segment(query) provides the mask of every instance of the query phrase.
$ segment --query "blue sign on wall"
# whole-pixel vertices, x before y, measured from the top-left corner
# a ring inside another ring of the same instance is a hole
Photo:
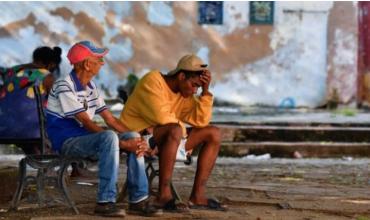
[[[221,1],[216,1],[210,2],[208,1],[198,2],[198,14],[199,12],[198,19],[198,23],[201,24],[210,24],[219,25],[223,24],[223,2]]]

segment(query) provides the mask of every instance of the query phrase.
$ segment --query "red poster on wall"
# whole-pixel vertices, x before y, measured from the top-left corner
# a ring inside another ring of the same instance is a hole
[[[370,2],[360,1],[358,4],[359,8],[358,15],[359,32],[358,45],[358,82],[357,103],[361,105],[365,101],[369,103],[370,101],[370,27]]]

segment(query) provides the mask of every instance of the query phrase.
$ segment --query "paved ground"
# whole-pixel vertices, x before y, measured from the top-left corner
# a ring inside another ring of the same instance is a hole
[[[223,158],[219,159],[208,185],[208,194],[219,199],[229,206],[230,210],[225,212],[197,211],[193,210],[188,214],[172,214],[166,213],[161,219],[276,219],[307,219],[352,219],[361,220],[370,219],[370,177],[369,173],[370,163],[369,159],[277,159],[258,160],[248,159]],[[77,216],[72,214],[71,210],[59,204],[53,207],[45,208],[39,208],[26,202],[27,198],[22,200],[21,211],[9,213],[5,212],[8,207],[7,203],[0,205],[0,219],[90,219],[101,219],[92,215],[96,186],[96,179],[91,178],[78,181],[72,181],[68,184],[82,214]],[[191,189],[195,164],[191,166],[180,165],[175,171],[174,183],[185,201]],[[139,216],[128,215],[125,219],[140,219]],[[120,178],[122,184],[124,173],[124,164]],[[93,184],[92,186],[80,185],[81,182]],[[127,203],[122,203],[121,207],[127,207]],[[28,199],[33,193],[29,193]]]

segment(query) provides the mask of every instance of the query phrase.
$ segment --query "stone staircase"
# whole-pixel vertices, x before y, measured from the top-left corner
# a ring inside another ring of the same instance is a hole
[[[357,157],[370,157],[370,124],[347,124],[304,123],[265,123],[261,124],[255,123],[234,124],[214,123],[221,128],[222,140],[223,140],[221,154],[227,156],[244,156],[248,154],[261,154],[270,153],[272,157],[292,157],[296,156],[309,157],[318,157],[322,158],[329,157],[342,157],[346,156]]]

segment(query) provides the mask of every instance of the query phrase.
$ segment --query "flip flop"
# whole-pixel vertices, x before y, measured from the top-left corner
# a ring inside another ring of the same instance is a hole
[[[184,203],[179,202],[177,204],[175,199],[170,199],[166,204],[162,206],[158,205],[155,205],[155,207],[163,210],[164,211],[170,212],[183,213],[189,213],[190,211],[188,206]]]
[[[221,204],[218,200],[210,198],[210,199],[207,200],[207,204],[205,205],[199,205],[195,204],[190,201],[188,202],[190,210],[191,209],[205,210],[222,211],[227,211],[228,209],[226,205]]]

